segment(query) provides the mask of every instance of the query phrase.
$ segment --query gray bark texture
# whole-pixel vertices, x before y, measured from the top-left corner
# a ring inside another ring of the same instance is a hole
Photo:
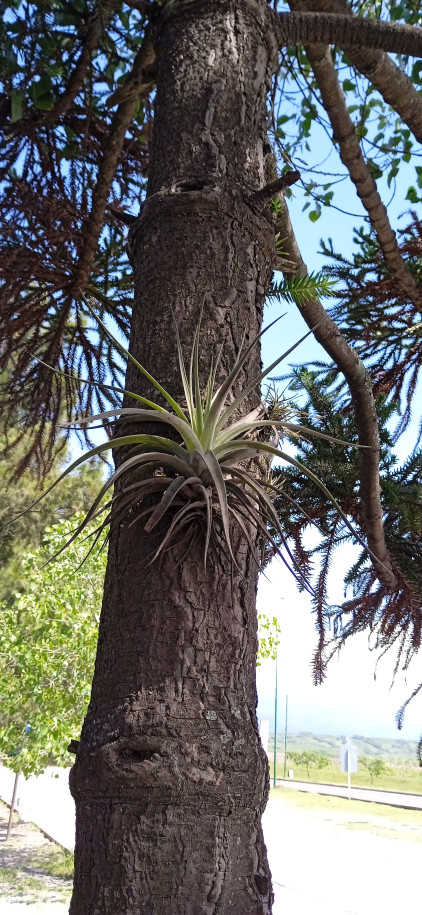
[[[257,560],[246,543],[233,532],[240,571],[223,554],[212,553],[205,572],[200,542],[183,558],[183,547],[167,552],[160,563],[150,563],[155,540],[129,523],[112,529],[92,697],[71,776],[71,788],[77,807],[76,872],[70,915],[262,915],[271,913],[272,889],[260,820],[268,795],[268,764],[257,733],[255,676],[257,640],[256,596]],[[259,333],[265,292],[275,257],[273,224],[265,202],[254,203],[253,194],[265,184],[266,94],[278,59],[263,0],[187,0],[161,7],[154,29],[158,84],[148,196],[129,239],[136,287],[130,350],[175,397],[181,395],[173,321],[177,322],[188,353],[202,309],[201,374],[204,385],[212,357],[224,343],[221,376],[231,367],[245,331],[247,340]],[[130,365],[126,387],[149,397],[151,389]],[[245,370],[250,378],[260,369],[258,343]]]

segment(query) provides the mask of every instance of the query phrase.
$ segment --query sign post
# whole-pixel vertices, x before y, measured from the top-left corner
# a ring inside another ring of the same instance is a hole
[[[350,738],[346,738],[346,742],[341,744],[340,753],[340,765],[341,771],[347,772],[348,778],[348,799],[351,800],[351,772],[358,772],[358,754],[357,747],[351,742]]]
[[[13,791],[10,808],[10,811],[5,841],[8,842],[9,840],[12,824],[13,814],[15,806],[19,776],[19,773],[16,773],[15,775]]]
[[[286,695],[285,719],[284,745],[284,778],[286,778],[287,760],[287,734],[288,712],[288,695]]]
[[[15,776],[14,784],[9,817],[7,830],[6,837],[6,842],[10,841],[9,840],[12,824],[13,814],[15,806],[19,776],[19,773],[16,773]],[[18,756],[22,749],[20,745],[17,749],[9,754],[10,757]],[[25,727],[24,734],[24,738],[31,731],[31,726],[28,722]]]

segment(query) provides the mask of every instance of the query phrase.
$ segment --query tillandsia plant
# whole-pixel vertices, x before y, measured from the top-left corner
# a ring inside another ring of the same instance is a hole
[[[147,423],[162,424],[173,433],[174,438],[139,431],[114,437],[105,443],[91,449],[72,463],[56,481],[53,486],[84,462],[111,449],[124,449],[122,462],[104,484],[87,514],[63,549],[95,519],[101,519],[95,533],[95,543],[111,521],[132,525],[142,520],[146,533],[156,533],[159,541],[152,555],[152,561],[169,549],[177,546],[180,562],[199,538],[203,538],[203,553],[205,566],[210,549],[222,549],[237,566],[232,543],[231,524],[236,524],[255,555],[256,535],[261,542],[261,558],[256,561],[263,567],[266,549],[280,555],[302,585],[306,584],[289,548],[273,503],[275,495],[291,500],[280,485],[275,486],[271,479],[270,464],[275,458],[293,465],[311,479],[334,504],[348,526],[349,522],[321,480],[292,456],[279,447],[280,436],[308,435],[331,439],[326,435],[291,422],[292,408],[277,397],[269,397],[248,413],[241,415],[241,408],[247,397],[260,386],[265,377],[309,335],[304,336],[247,384],[238,396],[227,402],[232,389],[255,343],[276,321],[245,346],[244,338],[232,370],[220,386],[215,385],[222,350],[212,362],[204,392],[200,390],[199,371],[200,322],[196,329],[188,368],[184,360],[180,338],[176,327],[176,339],[185,403],[184,409],[161,385],[113,336],[89,305],[96,320],[126,358],[130,359],[161,395],[167,408],[130,391],[123,392],[138,405],[131,407],[121,407],[81,419],[76,425],[81,426],[123,419],[142,428]],[[261,432],[268,435],[268,440],[258,440]],[[115,493],[104,503],[105,498],[113,488]]]

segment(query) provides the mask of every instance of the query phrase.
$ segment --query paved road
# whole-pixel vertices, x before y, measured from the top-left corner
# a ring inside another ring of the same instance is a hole
[[[399,792],[391,792],[377,789],[355,788],[351,786],[351,798],[355,800],[367,801],[412,809],[422,809],[422,795]],[[277,779],[277,785],[302,791],[306,791],[341,797],[348,797],[348,788],[343,786],[327,785],[291,780]]]
[[[401,824],[377,815],[368,807],[361,810],[352,804],[350,811],[336,811],[333,806],[318,805],[318,809],[307,809],[296,806],[290,792],[278,789],[271,792],[270,800],[263,818],[264,831],[274,883],[275,899],[273,915],[381,915],[398,915],[419,910],[420,888],[420,864],[422,848],[422,818],[416,812],[413,818],[404,812],[403,819],[412,819],[412,825]]]

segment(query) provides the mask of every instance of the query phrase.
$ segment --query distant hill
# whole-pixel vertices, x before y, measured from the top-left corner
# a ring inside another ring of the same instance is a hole
[[[299,734],[287,734],[287,746],[289,751],[303,750],[319,752],[332,758],[340,757],[340,746],[346,736],[350,737],[357,748],[360,756],[377,757],[398,764],[411,762],[414,766],[417,762],[416,751],[418,742],[400,739],[380,738],[376,737],[372,738],[356,735],[344,735],[344,737],[319,735],[308,732],[300,732]],[[284,747],[284,733],[277,732],[277,747],[281,753]],[[273,751],[274,745],[272,734],[269,741],[269,751]]]

